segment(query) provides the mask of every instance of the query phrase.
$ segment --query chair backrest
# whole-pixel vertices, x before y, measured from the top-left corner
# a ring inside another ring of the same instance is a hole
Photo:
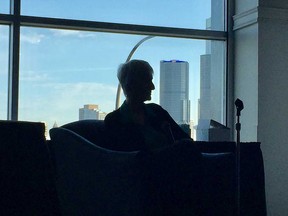
[[[55,216],[60,214],[53,173],[52,172],[52,166],[44,135],[45,127],[44,123],[36,122],[12,121],[0,121],[0,192],[1,196],[0,200],[0,215],[48,215]]]
[[[105,136],[104,121],[102,120],[96,120],[89,119],[85,120],[81,120],[72,122],[61,126],[61,128],[65,128],[74,132],[93,143],[101,147],[105,147],[106,139],[105,141]]]
[[[141,171],[137,165],[136,152],[122,152],[112,151],[100,147],[94,144],[70,130],[61,128],[54,128],[50,130],[51,142],[51,149],[54,154],[57,175],[56,182],[62,211],[64,215],[83,215],[87,216],[92,215],[110,216],[115,215],[144,215],[145,197],[142,196],[145,188],[141,181],[140,176]]]

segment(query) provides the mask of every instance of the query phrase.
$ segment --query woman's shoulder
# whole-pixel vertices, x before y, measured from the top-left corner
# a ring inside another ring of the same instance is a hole
[[[149,113],[157,113],[158,115],[161,114],[165,114],[166,116],[167,112],[162,106],[161,106],[157,104],[153,103],[148,103],[150,104],[146,104],[146,109],[147,109]]]
[[[148,103],[145,105],[147,108],[147,109],[163,111],[164,109],[159,105],[155,103]]]
[[[118,109],[116,110],[115,110],[107,114],[104,120],[105,125],[106,124],[118,122],[120,118],[120,110]]]
[[[126,104],[124,103],[123,102],[122,106],[115,110],[107,114],[104,120],[105,123],[108,124],[110,123],[115,124],[130,124],[131,122],[131,114]]]

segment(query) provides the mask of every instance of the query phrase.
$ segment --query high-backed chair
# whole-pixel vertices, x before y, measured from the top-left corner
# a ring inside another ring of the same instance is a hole
[[[0,215],[35,215],[56,216],[60,214],[59,204],[54,180],[54,175],[52,167],[52,163],[44,135],[45,127],[44,123],[35,122],[13,121],[0,121]]]
[[[204,215],[212,215],[217,216],[232,215],[236,215],[236,164],[235,151],[236,149],[235,142],[203,142],[195,141],[194,143],[202,153],[203,159],[203,167],[201,188],[203,193],[202,199],[203,203],[202,207]],[[240,184],[241,194],[241,215],[250,216],[261,216],[266,215],[266,209],[263,159],[260,147],[260,143],[241,143],[241,180]],[[72,134],[68,135],[77,139],[77,142],[73,141],[73,145],[77,143],[79,148],[82,139],[89,143],[89,146],[96,145],[93,148],[101,150],[101,154],[107,151],[111,154],[104,153],[106,156],[115,154],[115,161],[120,156],[126,158],[124,162],[135,164],[134,160],[137,153],[123,153],[110,151],[105,148],[110,146],[105,140],[105,136],[109,136],[109,132],[105,132],[104,127],[104,122],[100,120],[84,120],[68,123],[57,130],[65,131],[65,135],[61,136],[63,152],[65,148],[70,148],[69,139],[68,142],[66,136],[70,130],[79,135]],[[139,170],[134,171],[137,175],[125,176],[125,178],[136,177],[137,182],[143,180],[138,178]],[[119,173],[113,171],[110,175],[114,176],[117,182]],[[111,158],[109,166],[113,166],[113,161]],[[81,154],[93,156],[93,153],[85,154]],[[98,167],[101,171],[104,167]],[[136,198],[135,194],[130,197]],[[52,140],[54,139],[52,129]],[[107,172],[105,178],[109,176]],[[127,203],[122,205],[127,207]],[[181,158],[183,156],[177,155]],[[132,180],[130,178],[128,182]]]

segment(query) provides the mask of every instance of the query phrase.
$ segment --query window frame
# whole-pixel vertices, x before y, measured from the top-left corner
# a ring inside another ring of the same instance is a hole
[[[227,51],[226,60],[226,96],[226,108],[225,112],[227,125],[233,127],[232,120],[230,116],[233,111],[233,105],[230,103],[233,98],[233,92],[231,91],[233,88],[233,76],[230,71],[233,71],[232,53],[233,49],[233,35],[229,32],[232,32],[232,24],[233,20],[230,18],[233,13],[234,4],[232,0],[226,0],[224,8],[225,22],[225,31],[205,30],[182,28],[163,27],[143,25],[126,24],[101,22],[85,20],[50,18],[34,16],[25,16],[21,15],[21,0],[10,0],[10,14],[0,14],[0,24],[9,25],[10,29],[9,40],[9,58],[8,93],[8,105],[7,120],[18,120],[19,92],[19,66],[20,44],[20,27],[33,27],[50,28],[72,30],[85,31],[100,32],[115,33],[130,34],[172,37],[178,38],[193,39],[216,40],[226,42]]]

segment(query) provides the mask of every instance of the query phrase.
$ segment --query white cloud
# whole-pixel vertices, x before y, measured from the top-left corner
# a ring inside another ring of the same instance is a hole
[[[20,37],[21,37],[21,41],[24,42],[30,43],[33,44],[39,44],[45,36],[46,35],[34,33],[32,34],[24,34],[22,33]]]
[[[54,124],[55,120],[59,125],[78,120],[79,116],[79,108],[82,108],[84,104],[98,104],[101,111],[108,113],[114,110],[117,86],[108,85],[99,83],[87,83],[84,82],[80,83],[49,83],[33,85],[28,89],[25,87],[27,94],[21,94],[20,113],[24,114],[21,119],[36,121],[46,121],[50,127]]]
[[[85,104],[98,104],[101,110],[105,112],[109,112],[113,110],[116,96],[117,86],[113,86],[100,83],[64,83],[62,84],[57,84],[50,87],[51,90],[55,92],[61,100],[59,101],[58,105],[60,109],[68,109],[72,104],[76,104],[81,107]],[[112,103],[114,105],[111,107]],[[65,101],[65,103],[62,102]]]
[[[54,36],[62,37],[66,37],[73,36],[81,38],[93,37],[97,36],[96,35],[90,32],[81,31],[75,30],[59,30],[51,29],[50,31],[52,32]]]

